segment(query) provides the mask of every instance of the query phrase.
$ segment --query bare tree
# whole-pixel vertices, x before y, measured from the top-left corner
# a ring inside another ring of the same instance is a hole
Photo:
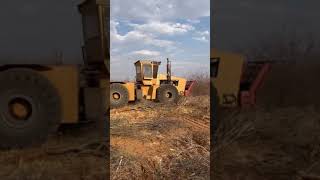
[[[268,35],[258,38],[254,45],[254,47],[244,52],[250,60],[272,60],[293,61],[305,61],[309,60],[314,59],[314,57],[320,55],[320,48],[317,42],[316,36],[312,32],[304,33],[298,32],[297,30],[285,26],[278,32],[272,33]]]

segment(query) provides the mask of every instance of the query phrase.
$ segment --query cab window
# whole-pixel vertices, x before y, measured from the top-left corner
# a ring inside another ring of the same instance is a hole
[[[144,64],[143,66],[144,78],[151,78],[152,80],[152,65],[150,64]]]
[[[141,72],[140,65],[138,63],[136,66],[136,70],[137,74],[141,74]]]
[[[220,58],[218,57],[214,57],[216,58],[211,58],[210,63],[210,77],[216,78],[218,76],[218,72],[219,68]]]

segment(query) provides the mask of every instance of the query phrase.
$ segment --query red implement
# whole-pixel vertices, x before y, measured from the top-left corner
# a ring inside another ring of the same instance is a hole
[[[187,81],[184,94],[186,96],[190,96],[192,92],[192,88],[194,85],[196,81]]]
[[[245,66],[242,77],[241,81],[240,92],[240,105],[243,106],[255,106],[256,104],[256,93],[262,84],[266,76],[266,75],[270,69],[271,64],[266,62],[250,62]]]

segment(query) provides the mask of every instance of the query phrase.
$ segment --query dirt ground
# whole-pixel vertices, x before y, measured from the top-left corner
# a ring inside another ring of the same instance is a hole
[[[96,179],[99,180],[106,179],[107,168],[106,167],[106,146],[104,146],[103,142],[97,140],[99,134],[93,133],[96,128],[94,125],[87,125],[85,126],[80,126],[64,127],[60,129],[59,133],[49,138],[48,142],[40,147],[29,148],[20,150],[0,151],[0,180],[41,180],[46,179],[51,180],[77,180],[81,179],[86,180]]]
[[[64,126],[60,128],[59,132],[51,136],[47,142],[43,146],[17,150],[0,150],[0,180],[41,180],[45,179],[60,180],[94,180],[107,179],[107,172],[111,172],[111,179],[209,179],[209,127],[210,107],[209,96],[203,94],[202,96],[181,98],[178,105],[166,106],[159,103],[147,101],[131,104],[123,108],[111,110],[111,142],[110,169],[108,169],[107,152],[107,147],[109,143],[98,141],[97,129],[102,129],[93,124],[89,125]],[[198,94],[208,93],[208,80],[203,80],[206,84],[204,86],[200,80],[194,91]]]
[[[294,65],[282,65],[274,66],[268,76],[264,85],[258,93],[258,104],[256,108],[245,109],[221,110],[219,116],[223,125],[219,126],[218,143],[215,148],[213,165],[214,171],[214,179],[218,180],[222,179],[231,180],[235,179],[254,180],[259,179],[263,180],[314,179],[320,179],[320,103],[319,105],[320,96],[318,95],[320,87],[317,82],[317,78],[320,74],[320,66],[315,64],[298,64]]]
[[[209,129],[209,96],[192,97],[181,98],[178,105],[163,105],[158,103],[146,101],[130,105],[123,108],[111,110],[111,163],[111,179],[209,179],[209,142],[210,138]],[[98,128],[93,125],[85,125],[81,126],[68,126],[60,129],[59,133],[51,137],[48,142],[41,147],[18,150],[0,151],[0,179],[9,180],[35,180],[50,179],[54,180],[93,179],[107,179],[106,153],[106,147],[100,142],[95,143],[98,136],[94,130]]]
[[[293,66],[274,67],[258,94],[258,104],[257,108],[241,109],[222,109],[219,114],[222,124],[219,128],[218,141],[213,154],[214,158],[213,167],[215,180],[243,180],[288,180],[317,179],[320,175],[320,96],[319,92],[320,88],[317,79],[320,75],[320,65],[291,65]],[[209,179],[209,129],[210,105],[208,96],[183,97],[176,107],[147,101],[129,105],[123,108],[111,110],[111,179]],[[67,128],[54,136],[42,147],[22,150],[6,151],[0,151],[0,179],[105,179],[106,170],[105,147],[96,145],[83,146],[97,138],[91,128],[78,128],[74,131]]]
[[[185,97],[181,99],[177,105],[164,105],[157,103],[145,101],[136,104],[132,104],[123,108],[111,110],[111,179],[209,179],[209,169],[210,165],[209,160],[209,148],[210,138],[209,123],[210,119],[209,96],[198,96],[196,97]]]

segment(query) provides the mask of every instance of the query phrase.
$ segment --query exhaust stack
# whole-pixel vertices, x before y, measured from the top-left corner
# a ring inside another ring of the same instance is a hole
[[[171,63],[168,57],[167,60],[167,82],[170,83],[171,83]]]

